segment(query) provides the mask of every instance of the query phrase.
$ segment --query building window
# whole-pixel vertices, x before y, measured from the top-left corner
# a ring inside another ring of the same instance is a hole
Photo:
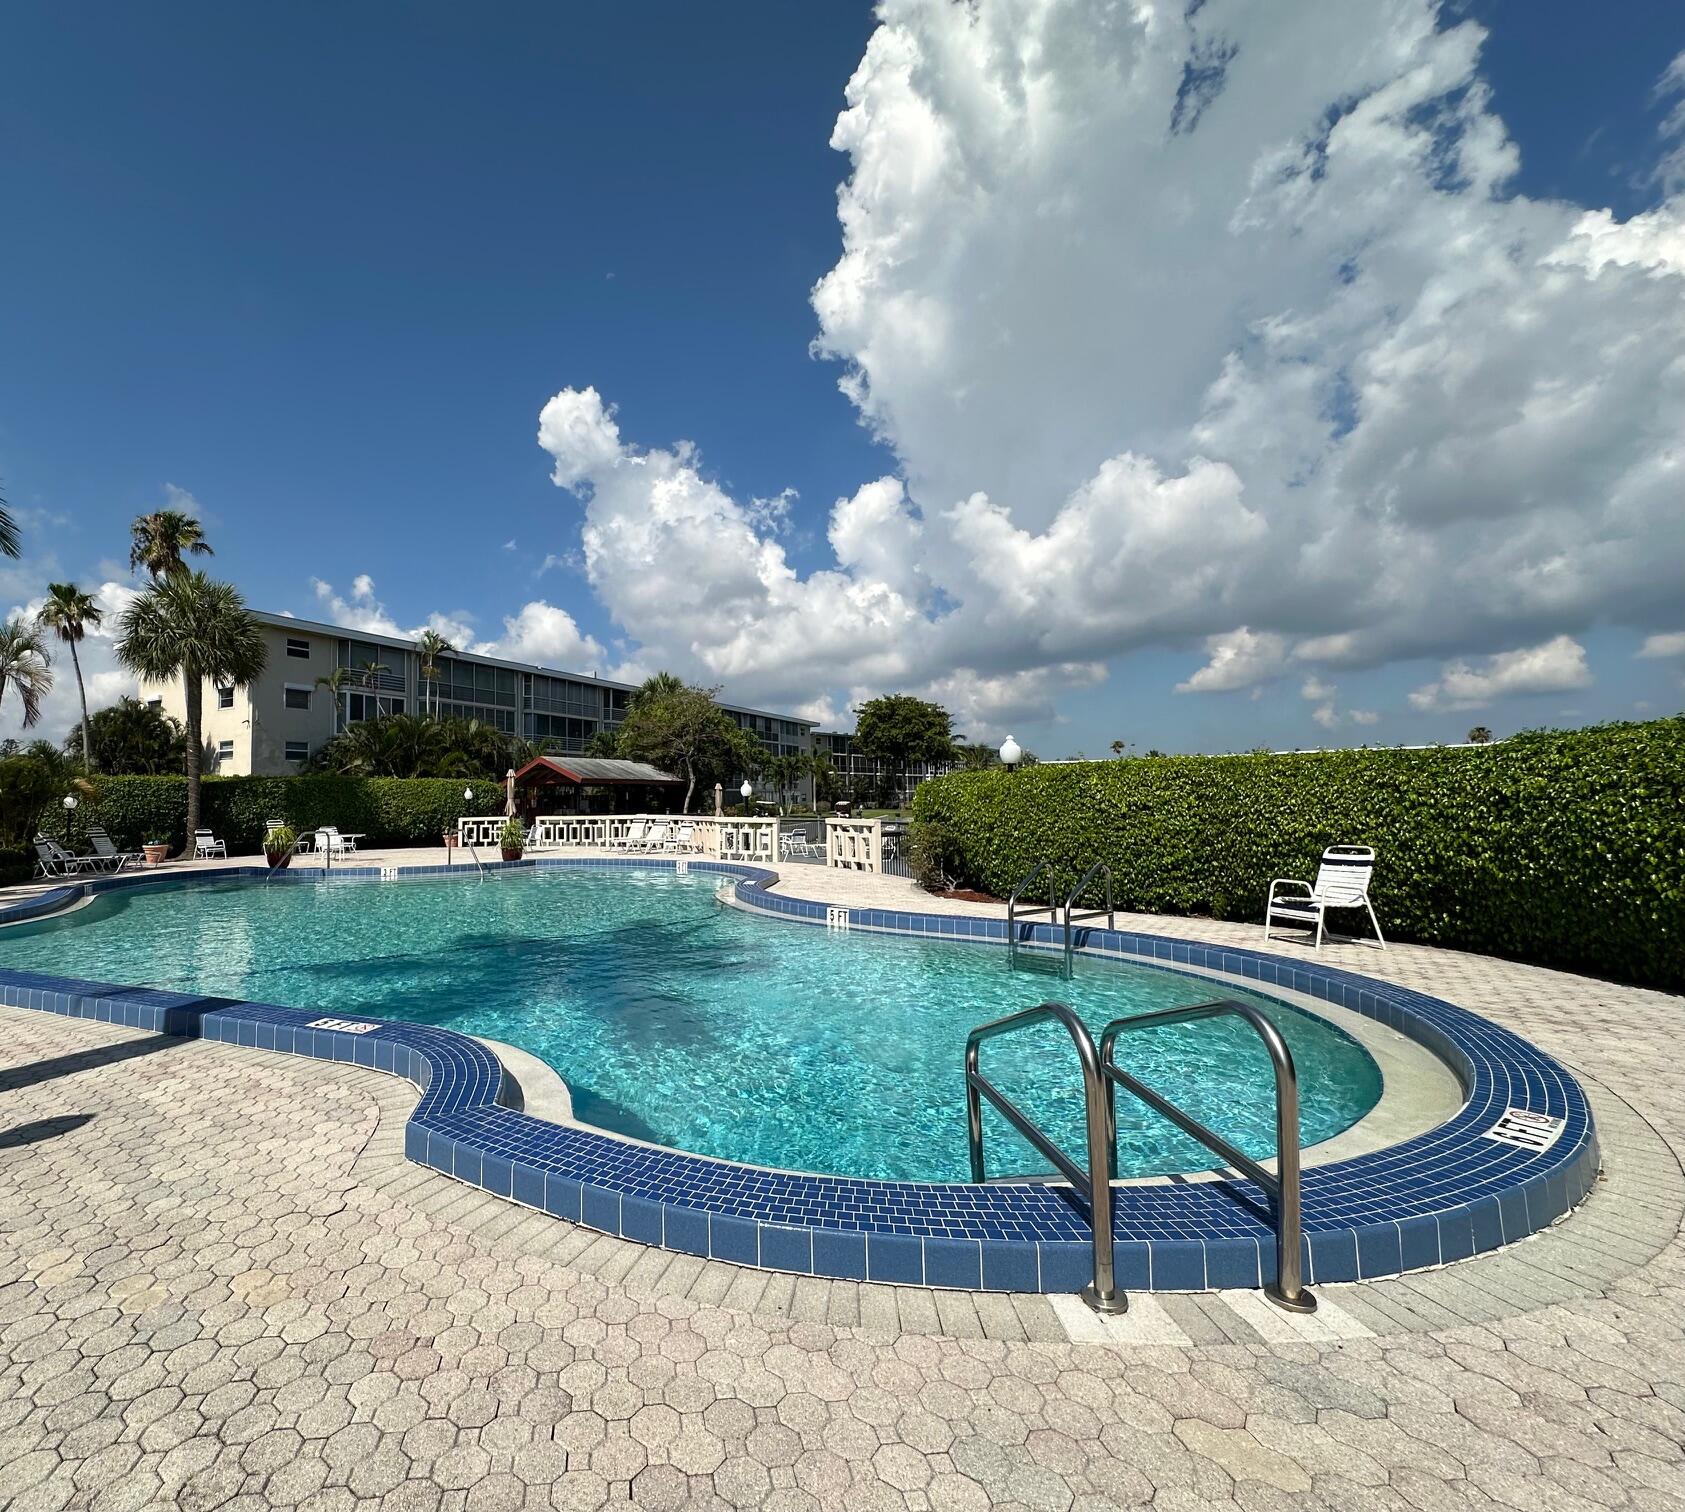
[[[232,739],[225,739],[218,742],[216,754],[216,765],[220,766],[227,762],[232,762],[234,754],[234,743]]]
[[[303,763],[309,759],[309,746],[307,741],[286,741],[285,746],[285,759],[290,762]]]
[[[232,709],[234,700],[234,688],[230,685],[218,685],[216,689],[217,705],[218,709]]]
[[[284,704],[287,709],[308,710],[311,706],[311,688],[295,685],[286,685],[284,692]]]
[[[306,639],[289,637],[286,641],[286,655],[291,658],[306,659],[310,658],[310,642]]]

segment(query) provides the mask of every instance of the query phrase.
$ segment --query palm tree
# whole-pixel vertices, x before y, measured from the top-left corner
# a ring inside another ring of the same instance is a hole
[[[38,612],[37,621],[41,626],[54,632],[60,640],[69,646],[80,697],[83,765],[85,770],[92,770],[91,738],[85,684],[80,668],[77,645],[84,637],[86,627],[99,625],[104,616],[92,596],[70,583],[50,583],[46,601]]]
[[[138,675],[157,682],[178,675],[184,682],[187,745],[186,750],[187,802],[185,855],[190,854],[200,816],[202,768],[202,706],[205,681],[232,687],[248,686],[263,670],[267,654],[260,629],[233,585],[213,581],[201,571],[167,572],[123,612],[117,653],[120,663]]]
[[[160,510],[135,518],[131,527],[130,569],[144,567],[154,581],[188,571],[183,554],[215,554],[204,538],[200,521],[178,510]]]
[[[382,714],[377,683],[379,677],[390,672],[390,665],[366,660],[360,667],[362,685],[372,693],[374,705],[374,717],[378,720]]]
[[[1465,738],[1467,743],[1474,744],[1482,744],[1491,743],[1493,738],[1491,730],[1487,727],[1482,725],[1477,725],[1469,730]]]
[[[0,499],[0,555],[15,559],[21,556],[21,539],[15,522],[5,508],[3,499]]]
[[[346,688],[358,682],[358,675],[348,667],[338,666],[330,673],[317,678],[315,685],[327,691],[333,700],[333,734],[339,734],[341,727],[341,717],[344,705],[343,693]]]
[[[36,724],[40,717],[42,699],[51,688],[53,680],[43,640],[39,630],[27,627],[21,619],[0,622],[0,704],[9,685],[17,688],[23,711],[23,726],[26,730]]]
[[[420,676],[424,679],[423,700],[423,713],[427,712],[427,685],[435,684],[439,675],[436,663],[439,656],[455,652],[456,647],[436,631],[428,629],[419,636],[416,645],[416,650],[420,659]],[[436,686],[433,690],[433,704],[436,711],[438,704]]]

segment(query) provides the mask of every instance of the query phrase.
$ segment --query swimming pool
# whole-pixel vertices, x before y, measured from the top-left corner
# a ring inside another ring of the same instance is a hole
[[[673,1148],[763,1166],[887,1180],[964,1180],[966,1173],[961,1055],[966,1031],[986,1020],[1053,996],[1071,1003],[1096,1030],[1112,1018],[1238,992],[1144,965],[1080,960],[1070,981],[1049,974],[1046,957],[1023,957],[1015,970],[1003,948],[784,927],[719,905],[716,878],[661,868],[511,870],[484,884],[428,877],[391,885],[353,883],[129,888],[102,894],[76,913],[0,931],[0,966],[435,1025],[508,1042],[541,1057],[568,1082],[579,1120]],[[1130,1068],[1254,1155],[1274,1154],[1272,1079],[1263,1048],[1243,1023],[1218,1021],[1149,1032],[1130,1045]],[[1284,1031],[1300,1070],[1304,1143],[1324,1141],[1364,1115],[1381,1095],[1381,1075],[1365,1049],[1330,1023],[1268,998],[1251,997]],[[989,1058],[990,1078],[1051,1127],[1066,1149],[1082,1150],[1081,1106],[1069,1046],[1051,1026],[1042,1041],[1029,1034]],[[1119,1173],[1125,1176],[1208,1169],[1209,1153],[1127,1098],[1119,1102]],[[989,1111],[992,1169],[1044,1171],[1043,1162]]]

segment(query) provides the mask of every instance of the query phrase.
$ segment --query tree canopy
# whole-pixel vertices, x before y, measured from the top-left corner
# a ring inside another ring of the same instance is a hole
[[[854,749],[860,753],[890,763],[898,772],[915,763],[944,764],[955,759],[951,716],[943,706],[904,693],[876,697],[855,708],[857,722]]]
[[[716,689],[688,686],[671,674],[662,673],[648,680],[631,698],[615,744],[615,754],[627,759],[644,761],[687,778],[683,811],[688,812],[698,786],[705,788],[759,771],[766,757],[758,741],[736,724],[715,702]]]
[[[105,773],[135,775],[179,775],[185,770],[185,728],[154,705],[125,696],[114,704],[92,713],[85,727],[91,740],[93,766]],[[79,750],[84,727],[80,724],[68,733],[63,744],[67,755]]]

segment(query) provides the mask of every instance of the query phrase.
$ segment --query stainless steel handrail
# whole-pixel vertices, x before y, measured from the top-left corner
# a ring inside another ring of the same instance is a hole
[[[1219,1000],[1115,1020],[1104,1029],[1099,1044],[1099,1067],[1104,1085],[1105,1147],[1115,1176],[1116,1117],[1114,1084],[1120,1085],[1267,1191],[1274,1200],[1277,1243],[1277,1278],[1263,1290],[1269,1299],[1290,1312],[1314,1312],[1317,1300],[1302,1284],[1301,1241],[1301,1159],[1297,1072],[1288,1046],[1277,1027],[1256,1008],[1235,1000]],[[1247,1022],[1263,1041],[1273,1064],[1276,1094],[1277,1172],[1273,1173],[1185,1111],[1115,1064],[1115,1044],[1123,1032],[1188,1022],[1231,1014]]]
[[[1022,879],[1009,895],[1008,906],[1008,934],[1009,958],[1015,959],[1018,940],[1017,921],[1021,918],[1031,917],[1044,913],[1055,919],[1058,911],[1053,879],[1049,877],[1049,901],[1046,906],[1036,905],[1026,908],[1019,908],[1019,899],[1048,868],[1049,863],[1044,860],[1037,863],[1030,873]]]
[[[491,872],[478,856],[477,851],[472,842],[464,842],[480,872],[482,881],[490,878],[497,881],[497,874]]]
[[[1108,929],[1115,929],[1115,918],[1111,869],[1103,862],[1095,862],[1083,875],[1068,895],[1064,907],[1063,937],[1065,970],[1067,975],[1071,974],[1074,958],[1072,922],[1106,916]],[[1073,905],[1096,874],[1104,872],[1106,889],[1106,908],[1073,914]]]
[[[1116,1288],[1113,1255],[1111,1174],[1113,1163],[1108,1135],[1106,1087],[1094,1041],[1084,1022],[1066,1005],[1052,1001],[979,1026],[968,1034],[965,1053],[969,1155],[973,1182],[987,1181],[983,1142],[982,1098],[986,1096],[994,1107],[1090,1201],[1094,1282],[1080,1294],[1091,1307],[1106,1314],[1126,1311],[1128,1298]],[[1013,1102],[982,1075],[979,1066],[980,1045],[1003,1034],[1048,1021],[1059,1022],[1077,1047],[1084,1082],[1088,1168],[1086,1174]]]

